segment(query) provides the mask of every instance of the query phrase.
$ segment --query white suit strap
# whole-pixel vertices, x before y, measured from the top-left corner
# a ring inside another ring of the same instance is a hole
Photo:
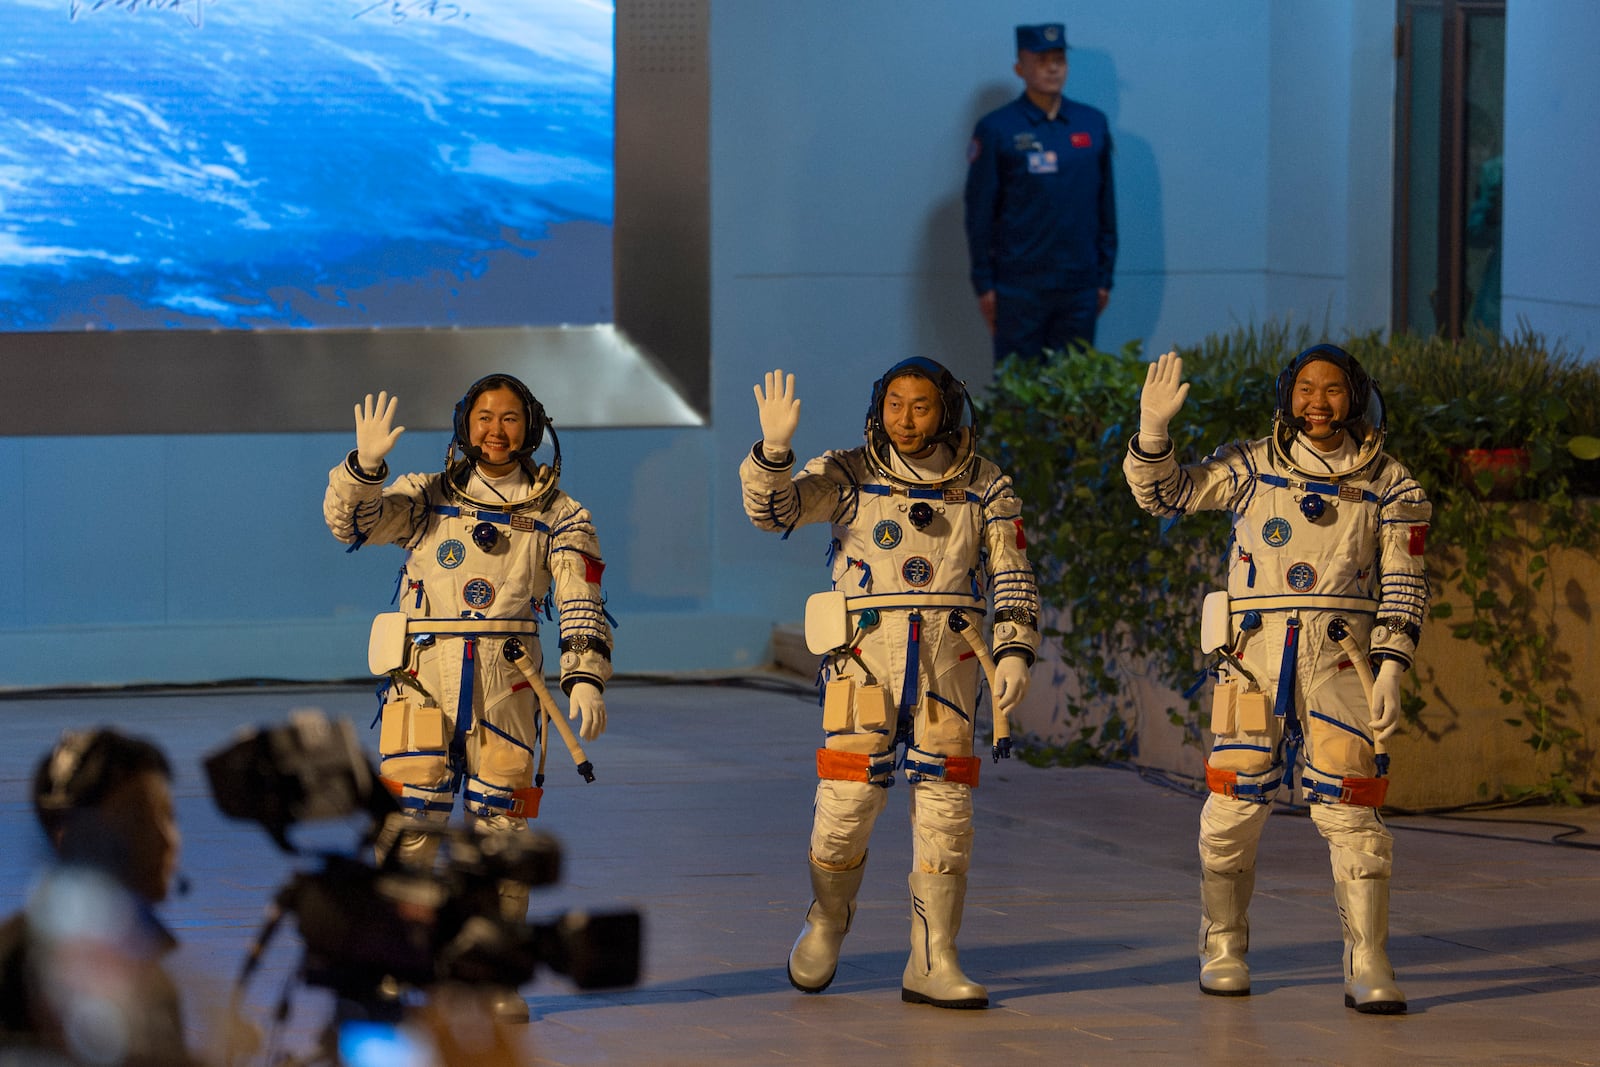
[[[921,593],[906,591],[845,597],[847,610],[851,612],[860,612],[868,609],[889,610],[897,609],[916,610],[935,608],[958,608],[982,615],[986,613],[986,606],[983,600],[969,595],[956,593]]]
[[[1248,610],[1260,612],[1325,611],[1343,611],[1357,614],[1376,615],[1377,600],[1372,598],[1295,592],[1286,594],[1237,597],[1231,598],[1230,615],[1237,616]]]
[[[539,628],[535,619],[488,619],[409,617],[407,621],[407,630],[413,634],[447,634],[465,636],[504,635],[537,635]]]

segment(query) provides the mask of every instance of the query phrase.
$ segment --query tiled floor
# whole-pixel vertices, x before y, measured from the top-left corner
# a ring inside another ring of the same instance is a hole
[[[535,892],[535,914],[636,905],[646,916],[646,973],[636,989],[581,995],[547,972],[525,989],[535,1021],[514,1034],[524,1064],[948,1064],[1153,1062],[1239,1064],[1600,1064],[1600,811],[1520,810],[1480,822],[1398,817],[1391,953],[1412,1009],[1405,1017],[1363,1017],[1342,1006],[1337,925],[1325,849],[1306,817],[1285,812],[1268,826],[1252,920],[1252,997],[1205,998],[1195,988],[1197,799],[1125,771],[985,764],[977,800],[978,846],[961,943],[964,968],[990,988],[991,1010],[961,1013],[901,1004],[898,991],[909,931],[905,876],[910,856],[902,783],[877,829],[856,920],[834,985],[822,995],[802,996],[787,984],[783,963],[810,897],[805,867],[818,713],[810,694],[774,677],[747,684],[625,683],[609,691],[611,732],[588,748],[598,776],[592,785],[552,760],[540,826],[562,838],[568,863],[562,884]],[[200,1047],[215,1049],[229,989],[270,897],[292,867],[257,827],[225,820],[213,808],[197,763],[243,725],[282,722],[290,708],[314,706],[366,726],[374,712],[370,690],[354,688],[6,698],[0,708],[11,739],[0,756],[0,818],[15,861],[0,871],[0,906],[19,903],[41,851],[25,798],[31,764],[65,726],[113,721],[163,741],[176,762],[189,892],[164,909],[185,943],[179,965]],[[298,953],[293,933],[281,935],[246,993],[245,1012],[265,1024],[289,981]],[[303,1050],[328,1016],[325,994],[298,992],[281,1042]],[[1581,849],[1550,843],[1559,828],[1511,819],[1582,825]],[[314,835],[333,845],[348,839],[348,826]]]

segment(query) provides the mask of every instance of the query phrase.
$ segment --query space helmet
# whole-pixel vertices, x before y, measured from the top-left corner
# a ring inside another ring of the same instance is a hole
[[[1274,455],[1280,463],[1308,477],[1335,479],[1352,476],[1369,466],[1381,453],[1386,433],[1386,417],[1382,395],[1377,383],[1348,352],[1336,345],[1324,343],[1315,345],[1301,352],[1285,366],[1276,378],[1276,403],[1272,441]],[[1343,429],[1359,447],[1352,463],[1340,471],[1305,469],[1293,459],[1294,438],[1306,431],[1307,421],[1293,414],[1293,394],[1296,381],[1306,366],[1318,361],[1330,363],[1338,369],[1345,379],[1350,400],[1349,410],[1344,419],[1332,422],[1333,429]]]
[[[975,408],[966,386],[938,361],[919,356],[902,360],[891,367],[874,383],[865,421],[866,454],[870,466],[878,474],[915,485],[938,485],[960,477],[969,469],[975,456],[979,427]],[[950,468],[937,478],[926,481],[909,476],[903,466],[892,468],[893,445],[883,421],[883,408],[889,384],[908,375],[922,378],[932,383],[941,397],[942,409],[939,428],[930,438],[930,443],[949,445],[955,454]]]
[[[511,458],[527,471],[534,484],[533,500],[543,500],[553,491],[559,479],[562,461],[559,440],[544,407],[524,383],[514,376],[498,372],[484,376],[472,384],[454,407],[453,432],[446,459],[447,485],[458,495],[464,495],[471,468],[484,460],[483,450],[471,443],[469,422],[475,402],[485,392],[502,388],[510,390],[519,400],[523,408],[526,431],[521,447],[512,452]],[[548,433],[554,457],[549,464],[536,464],[532,457],[542,444]]]

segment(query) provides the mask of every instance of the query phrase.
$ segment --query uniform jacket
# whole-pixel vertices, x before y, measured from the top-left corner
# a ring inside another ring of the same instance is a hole
[[[981,295],[1001,284],[1030,289],[1111,289],[1118,244],[1112,162],[1112,143],[1105,115],[1097,109],[1064,98],[1053,121],[1024,95],[979,120],[970,143],[965,194],[965,222],[974,291]]]

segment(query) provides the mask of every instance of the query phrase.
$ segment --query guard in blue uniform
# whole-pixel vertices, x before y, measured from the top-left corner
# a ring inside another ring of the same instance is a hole
[[[978,121],[969,149],[965,199],[965,222],[974,291],[993,338],[996,362],[1012,352],[1036,359],[1044,351],[1064,348],[1075,339],[1093,345],[1097,318],[1109,300],[1117,247],[1111,137],[1104,112],[1061,96],[1067,73],[1065,28],[1061,23],[1017,26],[1017,73],[1026,86],[1022,96]]]

